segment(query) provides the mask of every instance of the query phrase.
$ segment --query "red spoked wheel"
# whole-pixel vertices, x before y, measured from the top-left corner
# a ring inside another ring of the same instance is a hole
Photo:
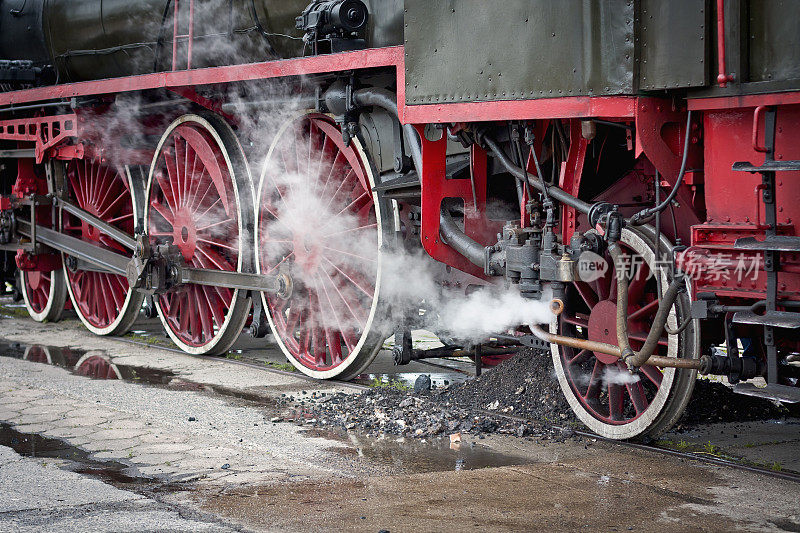
[[[252,232],[252,196],[249,172],[242,149],[230,127],[216,116],[184,115],[171,124],[160,141],[150,172],[145,210],[145,220],[152,245],[170,243],[177,246],[186,265],[194,268],[246,272],[252,271],[253,262],[250,240],[241,237]],[[250,301],[245,292],[229,288],[187,284],[158,297],[156,308],[165,329],[176,345],[188,353],[214,355],[227,351],[240,334],[249,314]]]
[[[60,319],[66,303],[67,293],[63,271],[60,269],[51,271],[19,271],[20,283],[19,283],[26,309],[31,317],[38,322],[43,322],[47,321],[54,322]]]
[[[633,375],[616,356],[552,345],[552,356],[557,376],[566,398],[579,419],[595,432],[608,438],[625,439],[644,435],[655,437],[667,430],[680,417],[691,395],[697,371],[643,366]],[[577,281],[568,287],[564,311],[550,329],[564,335],[616,344],[616,278],[618,274],[606,252],[605,258],[609,267],[603,276],[593,281]],[[634,351],[642,348],[658,307],[655,256],[652,233],[646,229],[641,231],[625,228],[620,244],[630,262],[626,266],[630,276],[628,316],[629,337]],[[680,335],[663,335],[656,354],[669,357],[698,358],[698,329],[691,325]],[[688,299],[684,293],[673,307],[667,325],[674,330],[678,323],[688,319]],[[660,273],[663,287],[670,283],[663,268]],[[662,253],[669,249],[669,243],[662,241]]]
[[[88,329],[98,335],[121,335],[128,331],[135,321],[143,302],[143,295],[129,287],[126,277],[101,270],[89,264],[78,262],[66,254],[62,254],[68,291],[74,308],[79,318]],[[96,160],[71,160],[66,166],[65,185],[69,199],[82,209],[131,236],[138,222],[138,196],[133,188],[142,186],[131,178],[128,169],[117,169],[107,166]],[[61,229],[64,233],[129,257],[133,252],[94,226],[62,210],[61,215]]]
[[[311,113],[287,122],[278,132],[269,150],[260,183],[257,206],[256,249],[257,270],[261,273],[275,273],[286,268],[292,275],[294,289],[290,299],[262,293],[262,300],[274,337],[287,358],[303,373],[319,379],[350,379],[360,373],[374,358],[387,336],[386,306],[381,299],[381,250],[387,210],[373,191],[374,177],[366,155],[356,138],[346,147],[339,129],[329,117]]]

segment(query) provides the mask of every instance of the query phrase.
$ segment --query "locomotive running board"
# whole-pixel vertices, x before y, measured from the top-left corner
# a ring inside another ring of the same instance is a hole
[[[800,328],[800,313],[785,311],[766,311],[762,316],[751,311],[741,311],[734,314],[732,320],[735,323],[768,326],[790,329],[796,329]]]
[[[734,393],[778,401],[784,403],[800,403],[800,389],[796,387],[792,387],[784,385],[771,384],[764,387],[757,387],[750,383],[741,383],[736,385],[733,389]]]

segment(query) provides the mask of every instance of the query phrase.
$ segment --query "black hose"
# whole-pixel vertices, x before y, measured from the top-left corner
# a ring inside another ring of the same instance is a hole
[[[628,281],[623,268],[622,259],[622,252],[619,245],[615,243],[607,249],[613,260],[613,267],[617,269],[617,314],[616,318],[617,326],[617,339],[623,361],[632,369],[642,366],[653,354],[658,347],[658,343],[668,319],[670,310],[681,291],[684,282],[680,277],[673,280],[663,295],[644,345],[638,352],[632,350],[628,336],[627,322],[628,300]]]
[[[544,192],[544,187],[539,180],[535,180],[530,177],[526,180],[524,171],[513,163],[498,145],[496,141],[487,136],[483,140],[497,159],[506,169],[510,173],[517,179],[521,181],[526,182],[540,192]],[[547,186],[547,192],[552,198],[581,212],[588,215],[592,206],[588,203],[581,200],[554,185]]]
[[[393,92],[383,88],[372,87],[357,90],[353,94],[353,100],[357,105],[366,107],[371,106],[378,107],[387,111],[396,119],[399,121],[399,116],[395,94]],[[403,133],[418,175],[421,179],[422,164],[421,141],[417,131],[411,124],[402,124]]]
[[[655,213],[659,213],[669,206],[676,196],[685,176],[690,136],[690,130],[692,114],[690,109],[687,115],[686,130],[681,167],[672,190],[668,196],[659,204],[653,207],[641,211],[635,214],[630,220],[631,225],[641,225],[647,222]]]

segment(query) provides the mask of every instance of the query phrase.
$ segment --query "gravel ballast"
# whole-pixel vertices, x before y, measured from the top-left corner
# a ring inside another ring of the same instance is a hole
[[[543,439],[561,439],[571,436],[575,429],[583,429],[564,398],[554,372],[549,354],[524,349],[516,356],[485,372],[478,378],[420,393],[388,386],[373,388],[358,394],[341,393],[322,395],[305,400],[300,407],[306,421],[318,426],[339,427],[348,430],[358,430],[372,436],[392,435],[422,438],[468,433],[481,437],[485,434],[496,433]],[[708,423],[776,419],[791,415],[790,411],[767,400],[734,394],[727,385],[698,379],[691,402],[675,429],[681,430]],[[286,404],[294,404],[294,398],[286,398]]]

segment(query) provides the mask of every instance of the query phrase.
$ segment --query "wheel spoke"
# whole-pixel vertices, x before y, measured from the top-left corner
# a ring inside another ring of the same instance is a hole
[[[642,384],[639,382],[631,384],[626,384],[626,388],[629,396],[630,397],[637,415],[643,413],[647,408],[648,404]]]
[[[623,386],[615,383],[608,383],[608,391],[609,413],[611,419],[615,421],[619,421],[623,420],[624,400],[624,391]]]
[[[588,400],[596,400],[599,396],[602,386],[602,371],[604,367],[603,363],[596,359],[589,381],[586,393],[582,396]]]
[[[365,288],[360,284],[354,280],[340,268],[332,262],[326,257],[323,256],[323,258],[326,262],[332,266],[348,281],[354,286],[360,290],[365,295],[370,298],[374,298],[374,291]]]
[[[655,313],[657,309],[659,304],[659,300],[654,300],[632,313],[628,314],[628,321],[635,321],[641,318],[647,317]]]
[[[568,361],[570,365],[579,364],[587,360],[593,353],[588,350],[584,349],[581,350]]]
[[[658,387],[660,387],[662,381],[663,375],[661,371],[657,367],[650,365],[645,365],[641,367],[640,366],[639,371],[645,375],[652,383]]]
[[[589,324],[588,318],[583,318],[578,316],[566,315],[567,316],[562,315],[562,320],[567,323],[585,328],[588,328]]]
[[[632,333],[629,333],[629,339],[639,341],[643,343],[647,341],[647,333],[643,332],[636,332]],[[660,337],[657,344],[665,347],[669,345],[668,337]]]

